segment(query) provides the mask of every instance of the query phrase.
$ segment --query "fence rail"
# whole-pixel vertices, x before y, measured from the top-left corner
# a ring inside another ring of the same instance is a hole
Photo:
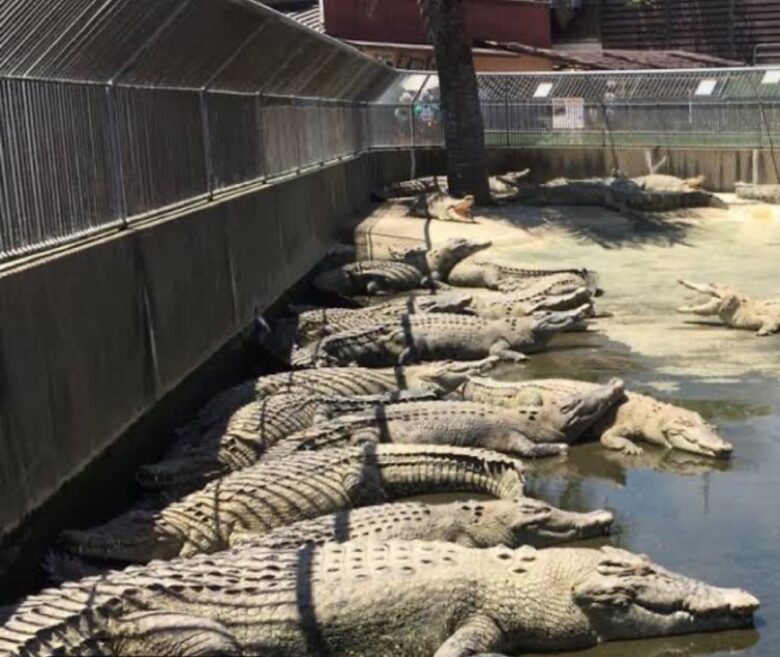
[[[365,151],[370,147],[366,106],[362,103],[324,99],[309,99],[220,91],[0,78],[0,230],[0,260],[7,260],[131,223],[177,203],[213,197],[242,184],[265,181]]]
[[[0,258],[0,262],[109,229],[126,226],[172,205],[217,196],[240,185],[269,180],[374,149],[441,147],[444,141],[436,75],[404,74],[373,103],[220,90],[0,77]],[[497,148],[548,147],[725,147],[773,150],[780,139],[780,68],[711,71],[563,74],[482,75],[479,80],[487,146]]]

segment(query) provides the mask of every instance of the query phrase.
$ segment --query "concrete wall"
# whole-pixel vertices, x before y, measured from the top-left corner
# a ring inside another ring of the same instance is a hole
[[[0,278],[0,490],[0,527],[4,536],[114,442],[180,382],[246,326],[316,263],[334,232],[367,203],[372,180],[388,175],[375,157],[365,155],[197,208],[173,217],[139,226],[4,273]],[[390,165],[401,178],[407,174],[402,166]]]
[[[647,151],[654,163],[667,159],[660,173],[676,175],[685,178],[703,174],[706,178],[705,187],[713,191],[733,192],[735,182],[780,183],[780,152],[767,149],[731,148],[637,148],[618,147],[612,148],[567,146],[554,148],[543,148],[489,149],[489,168],[493,173],[530,168],[529,182],[544,182],[557,177],[578,178],[605,176],[615,167],[628,176],[647,175]],[[417,175],[426,175],[444,171],[444,154],[441,148],[416,152]],[[404,157],[395,156],[396,165],[400,165]]]

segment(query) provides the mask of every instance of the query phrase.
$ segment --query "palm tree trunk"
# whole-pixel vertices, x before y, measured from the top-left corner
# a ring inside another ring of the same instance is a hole
[[[439,75],[440,95],[446,147],[446,170],[450,195],[461,197],[471,193],[479,203],[486,203],[490,201],[484,140],[484,130],[471,47],[466,31],[463,0],[418,0],[428,35],[433,47]]]

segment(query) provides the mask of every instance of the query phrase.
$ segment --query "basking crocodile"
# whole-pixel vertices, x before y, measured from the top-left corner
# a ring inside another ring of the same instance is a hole
[[[326,271],[314,279],[314,286],[324,291],[348,296],[367,293],[374,294],[403,291],[418,288],[434,287],[441,281],[445,281],[450,270],[460,261],[490,246],[491,241],[457,238],[449,240],[438,247],[428,250],[422,250],[422,257],[415,248],[415,255],[407,261],[391,260],[362,260]]]
[[[433,192],[424,192],[414,199],[410,205],[408,212],[409,216],[446,221],[476,223],[471,213],[471,209],[475,201],[474,195],[467,195],[462,198],[456,198],[444,192],[435,191]]]
[[[358,309],[334,308],[323,308],[305,311],[298,315],[296,330],[299,344],[305,346],[313,341],[344,331],[360,329],[406,315],[435,312],[472,315],[489,318],[523,317],[539,312],[574,309],[591,302],[591,293],[587,287],[574,288],[566,292],[547,293],[549,286],[540,279],[540,285],[532,286],[509,293],[489,296],[465,295],[453,292],[443,292],[434,295],[424,294],[406,296]]]
[[[224,430],[219,427],[213,428],[197,439],[179,440],[160,462],[141,467],[137,476],[139,483],[146,488],[174,488],[179,492],[185,492],[232,471],[237,471],[256,463],[262,454],[281,439],[316,423],[343,414],[363,411],[379,405],[408,400],[432,399],[436,397],[428,388],[381,395],[342,397],[289,393],[276,394],[247,404],[231,415]]]
[[[325,655],[357,657],[501,657],[526,651],[578,649],[609,641],[750,627],[760,602],[746,591],[715,587],[671,572],[643,557],[618,549],[496,547],[484,550],[439,542],[413,541],[358,541],[289,550],[246,549],[138,566],[54,588],[29,597],[7,611],[0,633],[0,654],[9,657],[40,657],[53,654],[132,655],[261,655],[265,657],[321,657]]]
[[[265,534],[237,533],[230,538],[230,548],[290,549],[306,544],[321,545],[331,542],[340,543],[357,540],[411,540],[444,541],[472,547],[486,548],[501,545],[516,547],[527,545],[539,547],[609,534],[613,519],[612,513],[605,510],[582,513],[564,511],[539,500],[524,497],[516,500],[490,500],[429,504],[417,502],[400,502],[344,511],[278,528]]]
[[[757,336],[767,336],[780,331],[780,299],[772,299],[764,300],[751,298],[726,285],[718,284],[698,284],[680,278],[678,282],[685,287],[713,297],[709,302],[696,306],[683,306],[676,308],[679,313],[687,313],[703,316],[718,316],[724,324],[730,327],[740,329],[755,330]]]
[[[230,549],[264,548],[269,549],[292,549],[305,545],[318,545],[358,540],[413,540],[444,541],[472,547],[486,548],[501,545],[512,547],[527,545],[540,547],[602,536],[610,533],[614,517],[609,511],[600,510],[584,513],[565,511],[533,498],[523,497],[513,500],[487,500],[454,502],[446,504],[428,504],[417,502],[398,502],[342,511],[276,528],[267,533],[235,532],[230,536]],[[50,552],[45,566],[50,580],[60,583],[106,572],[106,568],[91,564],[77,557],[58,552]]]
[[[475,296],[470,306],[475,314],[484,318],[519,317],[531,315],[538,312],[565,310],[571,310],[591,303],[592,295],[589,289],[585,286],[574,288],[570,291],[548,294],[546,283],[495,296]]]
[[[442,395],[452,391],[464,382],[469,376],[487,372],[498,362],[497,356],[469,362],[444,361],[386,368],[354,368],[332,367],[309,370],[283,372],[260,377],[235,386],[217,395],[202,408],[195,418],[182,427],[177,432],[183,440],[197,438],[212,427],[220,423],[224,426],[231,414],[244,405],[271,395],[289,393],[334,396],[356,396],[395,393],[407,390],[432,389]]]
[[[642,448],[635,444],[632,439],[639,439],[655,445],[716,457],[729,457],[733,447],[717,435],[713,427],[696,412],[659,401],[649,396],[626,391],[622,400],[608,409],[585,434],[598,438],[603,446],[609,449],[620,450],[628,454],[642,454]],[[563,379],[545,379],[516,382],[501,382],[486,378],[472,377],[461,388],[457,394],[463,399],[504,406],[526,405],[529,400],[538,400],[540,395],[544,403],[554,404],[567,403],[571,396],[599,390],[599,384]]]
[[[652,192],[687,192],[699,190],[703,184],[706,178],[702,175],[692,178],[684,179],[674,176],[654,173],[648,175],[631,178],[632,182],[636,183],[642,190]]]
[[[422,194],[439,192],[446,193],[448,188],[446,176],[429,176],[399,182],[377,189],[372,190],[372,195],[376,198],[383,201],[416,197]],[[521,171],[512,171],[488,177],[490,192],[498,197],[514,194],[520,181],[530,173],[529,168]]]
[[[389,253],[391,260],[401,262],[412,265],[437,281],[447,281],[453,268],[468,257],[491,246],[492,242],[488,240],[478,240],[459,238],[451,238],[440,246],[429,249],[421,245],[409,247],[389,247]]]
[[[539,269],[519,267],[478,259],[470,259],[456,265],[449,274],[448,283],[460,287],[480,287],[507,292],[533,286],[539,291],[543,290],[548,294],[566,293],[580,287],[586,287],[595,295],[599,295],[595,274],[585,269]]]
[[[557,179],[541,185],[524,185],[520,187],[516,198],[524,203],[535,205],[594,205],[629,214],[633,211],[660,212],[678,209],[709,206],[722,208],[728,206],[714,194],[698,189],[671,191],[650,191],[630,178],[611,178],[575,180]]]
[[[459,314],[468,312],[474,300],[471,295],[452,293],[443,293],[439,294],[422,294],[398,298],[362,308],[325,308],[309,309],[298,313],[295,319],[298,340],[303,344],[336,332],[356,328],[409,314],[436,312],[454,313]]]
[[[442,313],[419,315],[405,315],[397,319],[359,329],[334,334],[294,353],[291,361],[294,366],[307,367],[338,364],[345,365],[379,366],[394,363],[406,363],[452,357],[465,358],[478,358],[493,356],[516,362],[528,359],[524,352],[540,351],[553,335],[573,326],[589,315],[591,308],[589,304],[573,310],[542,313],[529,317],[493,319]]]
[[[265,454],[264,459],[283,458],[299,450],[312,450],[370,442],[381,442],[449,445],[486,448],[530,458],[542,457],[561,453],[624,395],[623,381],[614,379],[605,385],[579,393],[572,393],[558,404],[542,403],[536,400],[509,408],[499,408],[490,404],[468,401],[426,401],[379,407],[371,411],[341,416],[293,434],[281,440]]]
[[[134,510],[92,530],[64,532],[62,542],[66,549],[79,555],[134,562],[217,551],[226,547],[233,531],[265,532],[277,527],[345,509],[375,504],[418,494],[453,491],[486,493],[504,499],[520,497],[523,492],[523,466],[518,460],[486,450],[425,445],[368,445],[364,446],[298,454],[285,459],[256,464],[215,481],[156,512]]]
[[[771,204],[780,204],[780,185],[774,184],[752,184],[737,182],[735,185],[735,191],[738,198],[749,200],[753,200]]]

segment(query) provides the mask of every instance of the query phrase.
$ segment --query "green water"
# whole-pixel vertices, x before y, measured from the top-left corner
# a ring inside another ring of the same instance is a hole
[[[506,380],[558,376],[604,381],[614,375],[624,379],[628,387],[698,411],[718,426],[721,434],[734,445],[734,457],[725,463],[682,453],[647,449],[643,456],[631,457],[608,452],[593,444],[573,447],[567,458],[536,462],[532,467],[531,493],[566,509],[586,510],[604,507],[616,513],[617,532],[605,542],[648,555],[662,565],[716,585],[745,588],[762,600],[754,630],[612,644],[575,654],[591,657],[677,657],[729,655],[780,657],[780,353],[780,335],[767,338],[693,321],[674,313],[674,306],[696,298],[673,282],[678,275],[728,282],[755,295],[780,297],[778,251],[780,219],[763,211],[699,221],[666,240],[653,235],[621,242],[607,223],[589,222],[573,230],[568,216],[565,231],[549,230],[549,245],[505,248],[502,258],[536,265],[567,262],[599,269],[606,294],[599,305],[615,317],[597,322],[594,332],[557,337],[548,352],[533,357],[527,365],[507,367],[495,375]]]

